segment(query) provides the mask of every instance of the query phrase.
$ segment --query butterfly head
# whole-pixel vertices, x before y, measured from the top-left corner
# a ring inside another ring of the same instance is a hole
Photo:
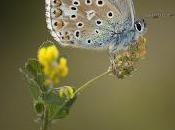
[[[137,19],[134,24],[134,29],[136,37],[143,36],[145,33],[147,29],[146,26],[145,20],[143,19]]]
[[[146,24],[144,19],[137,19],[136,21],[135,19],[134,25],[130,31],[128,32],[129,36],[128,34],[129,39],[128,37],[128,43],[130,43],[130,44],[138,42],[138,40],[142,37],[143,37],[147,30]]]

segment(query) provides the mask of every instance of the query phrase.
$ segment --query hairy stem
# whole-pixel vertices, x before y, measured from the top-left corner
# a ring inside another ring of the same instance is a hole
[[[41,123],[41,127],[40,130],[48,130],[48,109],[46,104],[45,106],[42,119]]]
[[[108,70],[108,71],[105,72],[101,74],[90,80],[81,86],[76,90],[74,94],[76,95],[76,94],[85,89],[89,87],[90,84],[103,77],[109,74],[110,73],[112,72]]]

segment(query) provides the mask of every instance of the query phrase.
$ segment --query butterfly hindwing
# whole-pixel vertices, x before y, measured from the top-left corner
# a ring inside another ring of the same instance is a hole
[[[134,12],[132,4],[132,0],[46,0],[46,14],[48,27],[51,31],[52,35],[60,44],[65,45],[77,47],[92,48],[103,48],[107,47],[110,42],[111,42],[113,38],[113,34],[121,31],[125,28],[122,25],[129,17],[131,20],[130,24],[132,24],[132,18],[134,14]]]

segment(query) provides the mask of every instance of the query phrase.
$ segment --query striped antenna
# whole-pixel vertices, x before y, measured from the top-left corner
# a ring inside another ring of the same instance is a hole
[[[144,19],[158,19],[164,17],[174,17],[175,15],[175,14],[169,13],[163,13],[159,12],[157,13],[152,13],[144,17]]]

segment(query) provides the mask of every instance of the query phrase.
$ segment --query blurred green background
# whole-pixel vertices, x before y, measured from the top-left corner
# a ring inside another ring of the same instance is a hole
[[[119,80],[109,77],[104,78],[93,84],[91,88],[84,92],[79,98],[73,107],[69,116],[65,119],[58,121],[52,128],[52,130],[175,130],[175,46],[175,18],[165,18],[158,20],[153,20],[148,22],[148,32],[146,36],[148,43],[148,49],[146,59],[141,64],[139,70],[130,77],[124,80]],[[38,125],[34,123],[35,115],[32,109],[32,101],[26,84],[18,70],[19,67],[23,65],[27,58],[35,57],[37,49],[42,42],[48,40],[52,40],[52,38],[48,32],[45,21],[44,0],[1,0],[0,37],[0,73],[0,130],[38,130]],[[92,51],[77,49],[65,48],[61,48],[61,53],[68,58],[69,61],[70,73],[67,79],[61,83],[75,86],[79,86],[96,75],[106,70],[109,64],[108,56],[106,51]],[[138,16],[142,16],[151,12],[160,11],[165,11],[175,12],[175,0],[135,0],[135,5]]]

